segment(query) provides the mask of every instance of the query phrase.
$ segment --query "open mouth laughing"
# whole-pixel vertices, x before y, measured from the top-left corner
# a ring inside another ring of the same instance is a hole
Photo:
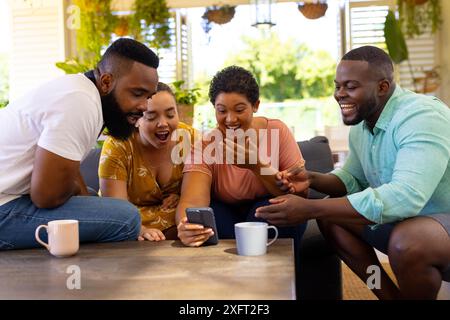
[[[225,125],[226,129],[232,130],[236,130],[240,128],[241,127],[239,123],[238,125],[232,125],[234,126],[229,125]]]
[[[352,104],[340,104],[341,112],[343,116],[348,116],[352,114],[356,111],[356,105]]]
[[[159,131],[155,133],[156,138],[161,142],[167,142],[169,138],[170,134],[170,132],[169,130],[165,130],[163,131]]]

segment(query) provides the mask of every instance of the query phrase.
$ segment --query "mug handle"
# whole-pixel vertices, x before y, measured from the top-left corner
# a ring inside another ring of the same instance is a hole
[[[38,226],[35,232],[35,237],[37,241],[38,242],[42,245],[48,249],[46,250],[50,250],[50,249],[49,245],[41,240],[39,236],[39,232],[41,228],[46,228],[48,234],[48,226],[46,225],[41,225],[39,226]]]
[[[270,246],[272,244],[277,240],[278,236],[278,229],[274,226],[268,226],[267,229],[271,229],[270,228],[274,229],[275,233],[275,237],[269,242],[265,245],[267,246]]]

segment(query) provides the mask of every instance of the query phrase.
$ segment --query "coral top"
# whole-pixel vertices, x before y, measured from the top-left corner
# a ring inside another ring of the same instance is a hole
[[[183,173],[192,172],[202,172],[212,177],[212,196],[217,199],[229,203],[233,203],[245,201],[250,201],[262,197],[271,195],[260,180],[251,170],[243,168],[230,164],[207,164],[203,160],[201,164],[185,164]],[[276,154],[276,148],[278,148],[279,156],[278,155],[279,166],[278,170],[281,171],[288,169],[298,164],[303,165],[304,161],[296,141],[294,137],[288,128],[282,121],[275,119],[267,119],[267,156],[270,157],[272,153]],[[211,142],[203,141],[203,148]],[[273,137],[274,141],[280,143],[270,143]],[[275,137],[278,132],[278,139]]]

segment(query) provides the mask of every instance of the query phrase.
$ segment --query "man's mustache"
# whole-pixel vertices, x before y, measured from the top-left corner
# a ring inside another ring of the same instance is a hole
[[[129,112],[125,114],[127,119],[129,123],[134,124],[142,117],[144,113],[141,111],[137,112]]]

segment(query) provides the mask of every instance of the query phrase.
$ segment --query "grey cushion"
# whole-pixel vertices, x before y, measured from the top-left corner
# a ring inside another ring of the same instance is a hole
[[[82,162],[80,165],[81,174],[87,186],[91,188],[96,191],[100,190],[99,189],[99,182],[98,171],[99,161],[101,153],[101,148],[96,148],[91,150],[86,158]]]
[[[299,147],[306,162],[305,166],[307,170],[312,171],[324,173],[328,173],[334,169],[334,165],[331,150],[329,146],[329,143],[327,138],[323,136],[318,136],[306,141],[298,142]],[[320,199],[326,196],[325,194],[316,191],[310,188],[309,198]]]

